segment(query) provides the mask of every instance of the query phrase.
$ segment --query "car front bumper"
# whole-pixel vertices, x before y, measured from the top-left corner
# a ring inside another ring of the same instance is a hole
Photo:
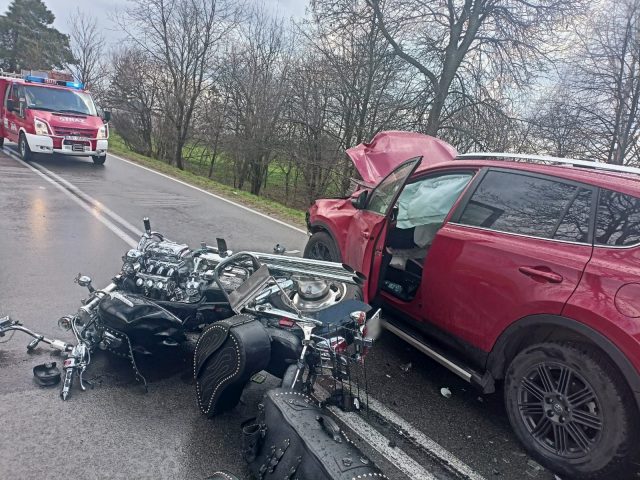
[[[46,153],[50,154],[55,153],[64,155],[79,156],[102,156],[106,155],[108,147],[108,140],[104,139],[99,140],[95,139],[88,140],[84,142],[83,149],[79,150],[77,146],[74,150],[73,144],[69,143],[65,140],[60,138],[55,138],[50,136],[25,133],[26,138],[32,153]]]

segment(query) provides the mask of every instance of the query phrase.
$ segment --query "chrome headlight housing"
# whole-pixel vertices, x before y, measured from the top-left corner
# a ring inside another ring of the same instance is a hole
[[[103,125],[99,127],[96,138],[99,139],[107,139],[108,135],[108,130],[106,125]]]
[[[34,121],[34,127],[36,135],[49,135],[50,133],[49,127],[47,123],[44,121],[37,118],[35,118]]]

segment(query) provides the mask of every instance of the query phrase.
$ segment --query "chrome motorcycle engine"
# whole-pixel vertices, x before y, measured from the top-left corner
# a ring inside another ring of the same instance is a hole
[[[135,284],[136,291],[150,298],[161,300],[187,302],[194,302],[200,298],[202,289],[207,283],[199,274],[194,271],[194,259],[193,252],[188,245],[164,240],[156,242],[148,242],[139,249],[130,249],[123,258],[122,273]]]

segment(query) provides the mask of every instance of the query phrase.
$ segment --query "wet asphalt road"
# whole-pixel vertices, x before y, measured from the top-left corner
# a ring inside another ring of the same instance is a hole
[[[75,390],[70,401],[64,403],[58,399],[58,389],[41,389],[32,382],[31,367],[52,358],[44,346],[32,355],[25,354],[26,336],[17,333],[11,342],[0,344],[0,478],[36,479],[72,476],[79,478],[203,478],[217,468],[226,468],[244,477],[247,473],[240,456],[239,423],[253,415],[256,402],[269,383],[251,386],[238,409],[208,421],[198,411],[187,365],[174,361],[144,365],[151,381],[148,395],[135,383],[127,363],[104,354],[96,354],[87,377],[95,379],[96,389],[83,393]],[[71,341],[70,336],[56,328],[56,318],[76,310],[84,291],[72,282],[78,271],[92,275],[95,286],[104,286],[119,267],[127,244],[52,184],[8,156],[0,152],[0,314],[8,314],[44,333]],[[483,397],[466,383],[387,332],[368,357],[369,392],[374,397],[486,478],[552,480],[553,476],[527,457],[510,430],[499,394]],[[302,233],[112,157],[102,169],[87,159],[52,158],[39,158],[36,162],[68,181],[141,230],[141,217],[150,216],[153,228],[195,247],[203,239],[212,243],[222,235],[232,250],[250,249],[268,251],[278,242],[292,249],[303,249],[307,237]],[[428,452],[394,434],[379,418],[369,420],[401,449],[428,467]],[[448,387],[453,395],[448,399],[439,394],[442,387]],[[406,478],[390,467],[391,478]]]

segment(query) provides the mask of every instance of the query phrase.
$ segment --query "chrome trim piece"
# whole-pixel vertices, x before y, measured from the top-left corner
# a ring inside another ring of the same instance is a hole
[[[270,271],[302,276],[310,276],[327,280],[357,285],[362,284],[364,277],[341,263],[318,260],[257,252],[243,252],[253,255],[262,263],[267,265]]]
[[[582,167],[586,167],[594,169],[622,173],[628,173],[640,175],[640,168],[618,165],[608,164],[600,162],[540,155],[534,155],[513,153],[495,152],[479,152],[473,153],[460,154],[455,158],[458,160],[486,159],[505,160],[511,159],[518,160],[527,160],[567,165],[572,165]]]
[[[515,236],[525,238],[531,238],[535,239],[561,243],[578,245],[585,246],[594,246],[589,243],[585,242],[578,242],[555,239],[546,238],[537,236],[504,231],[496,229],[491,228],[472,225],[463,224],[458,222],[448,222],[444,225],[454,225],[467,228],[498,233],[502,234]]]
[[[454,373],[467,382],[471,382],[472,373],[457,365],[419,341],[417,339],[403,331],[397,327],[383,320],[382,321],[382,327],[399,337],[443,366]]]
[[[490,228],[464,224],[456,222],[448,222],[444,225],[453,225],[473,229],[475,229],[509,235],[525,238],[529,238],[554,242],[584,246],[590,246],[594,248],[619,249],[631,249],[640,246],[640,242],[629,245],[623,246],[596,244],[592,244],[584,242],[578,242],[555,239],[552,239],[541,237],[504,231]]]

